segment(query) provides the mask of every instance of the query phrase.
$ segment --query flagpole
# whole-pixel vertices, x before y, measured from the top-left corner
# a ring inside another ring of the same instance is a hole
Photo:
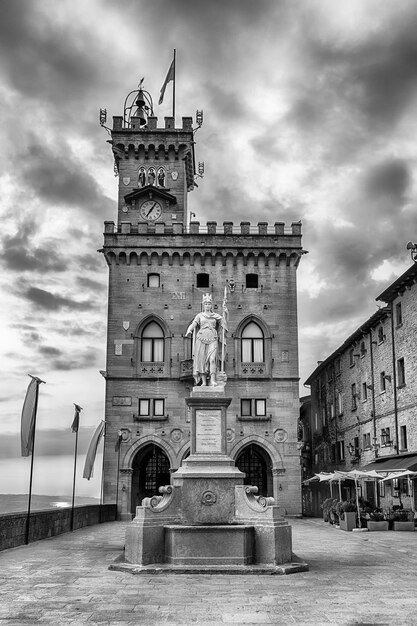
[[[75,439],[74,458],[73,485],[72,494],[71,520],[70,523],[70,531],[74,531],[74,512],[75,500],[76,478],[77,455],[78,443],[78,429],[79,427],[77,422],[75,431],[76,437]],[[79,416],[79,411],[82,408],[75,404],[74,405],[76,408],[76,414],[78,410],[78,414]],[[78,417],[76,416],[72,425],[75,426],[75,421]]]
[[[36,424],[38,401],[38,394],[39,396],[38,389],[37,390],[34,408],[33,433],[32,444],[31,464],[30,473],[29,489],[28,500],[28,505],[26,522],[25,535],[25,545],[28,545],[29,541],[30,519],[31,508],[32,488],[33,477],[34,457],[35,444]],[[36,379],[39,381],[38,388],[40,383],[46,382],[39,379]],[[37,378],[29,375],[33,379]]]
[[[74,531],[74,509],[75,497],[76,475],[76,466],[77,458],[78,436],[78,430],[77,430],[75,439],[74,460],[73,486],[72,495],[71,521],[70,524],[70,531]]]
[[[176,49],[174,49],[174,57],[173,62],[174,60],[173,69],[173,111],[174,125],[174,129],[175,127],[175,84],[176,76],[175,78],[176,70]]]
[[[101,486],[100,500],[99,519],[99,523],[103,522],[102,521],[102,511],[104,488],[104,469],[105,447],[106,423],[104,426],[103,435],[103,452],[102,465]]]
[[[36,401],[35,410],[34,425],[33,442],[31,459],[30,476],[29,488],[28,503],[27,517],[26,521],[25,538],[25,545],[28,545],[29,541],[29,534],[30,518],[31,508],[32,486],[33,473],[34,459],[35,439],[36,427],[36,419],[37,403],[37,399]]]

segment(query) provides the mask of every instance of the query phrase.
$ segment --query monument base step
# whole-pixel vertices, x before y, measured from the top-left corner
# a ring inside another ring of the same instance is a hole
[[[203,566],[187,565],[175,565],[164,563],[141,566],[136,564],[132,564],[125,562],[124,555],[120,555],[109,567],[108,570],[117,571],[138,575],[196,574],[219,575],[286,575],[309,571],[308,564],[300,560],[293,554],[293,562],[282,564],[277,566],[267,565],[207,565]]]

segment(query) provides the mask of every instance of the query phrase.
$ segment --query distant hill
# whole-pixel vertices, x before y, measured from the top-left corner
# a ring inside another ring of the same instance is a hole
[[[72,496],[66,495],[65,496],[59,495],[49,496],[51,495],[42,495],[32,494],[31,503],[31,511],[36,511],[57,508],[71,507],[72,501]],[[28,503],[28,494],[0,494],[0,514],[8,513],[21,512],[27,511]],[[79,506],[91,504],[100,504],[99,499],[91,497],[75,497],[75,506]]]

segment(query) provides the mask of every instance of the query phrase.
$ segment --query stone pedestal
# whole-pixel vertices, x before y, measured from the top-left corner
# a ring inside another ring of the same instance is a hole
[[[273,499],[257,496],[257,488],[243,485],[244,476],[227,454],[226,441],[226,411],[232,399],[225,396],[224,387],[195,387],[187,403],[191,411],[191,454],[173,475],[173,484],[159,489],[161,495],[144,499],[126,533],[125,559],[128,563],[135,564],[135,573],[139,573],[140,568],[153,564],[163,564],[168,568],[196,566],[202,573],[215,566],[253,567],[257,565],[272,568],[282,566],[274,573],[289,573],[281,570],[284,563],[291,569],[292,551],[291,527],[281,515]],[[306,564],[298,565],[292,571],[307,570]]]
[[[173,475],[173,485],[181,488],[182,498],[181,516],[186,524],[232,524],[234,520],[234,486],[243,484],[244,474],[234,464],[233,460],[227,455],[226,430],[226,411],[232,399],[225,396],[223,387],[196,387],[187,402],[191,410],[191,454]]]

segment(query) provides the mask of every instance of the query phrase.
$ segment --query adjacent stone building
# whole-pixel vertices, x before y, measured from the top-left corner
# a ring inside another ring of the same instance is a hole
[[[303,431],[301,435],[306,468],[304,480],[321,471],[347,470],[357,467],[382,471],[405,469],[417,469],[417,381],[416,377],[417,341],[417,263],[413,265],[376,298],[383,305],[336,350],[321,362],[305,383],[311,387],[311,414],[303,413],[301,420]],[[386,508],[400,502],[411,507],[411,500],[416,498],[415,492],[411,493],[409,480],[403,479],[381,484],[376,494],[374,482],[366,482],[363,495],[367,500]],[[326,493],[324,488],[309,482],[305,488],[309,493],[309,509],[319,515],[319,502]],[[349,483],[344,483],[344,496],[350,496]]]
[[[117,502],[120,516],[129,520],[144,497],[155,495],[159,487],[170,483],[170,477],[190,451],[190,424],[185,401],[193,387],[191,338],[185,337],[187,327],[200,310],[203,293],[210,293],[220,314],[226,289],[229,324],[225,357],[226,395],[233,398],[227,415],[228,452],[246,476],[246,483],[258,486],[260,494],[274,496],[285,514],[299,514],[301,509],[300,466],[297,442],[298,396],[298,356],[296,272],[302,254],[301,225],[295,222],[287,229],[282,222],[234,225],[227,220],[220,226],[213,221],[202,227],[198,221],[189,221],[188,196],[195,186],[195,132],[191,118],[185,117],[178,129],[173,118],[168,116],[161,128],[156,117],[144,117],[140,90],[137,112],[130,117],[114,117],[111,140],[119,182],[118,223],[105,222],[103,253],[109,268],[108,324],[106,378],[106,424],[104,470],[104,502]]]

